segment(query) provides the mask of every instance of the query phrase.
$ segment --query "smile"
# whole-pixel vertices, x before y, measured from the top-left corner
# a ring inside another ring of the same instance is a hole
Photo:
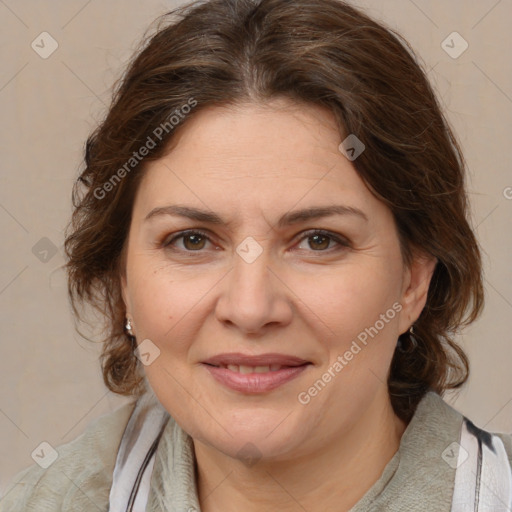
[[[253,366],[255,367],[244,365],[237,365],[230,364],[226,365],[220,365],[219,368],[226,368],[231,371],[244,374],[259,373],[275,372],[288,367],[277,364],[270,365],[264,366]]]
[[[277,364],[253,366],[228,364],[216,366],[204,363],[202,365],[216,382],[227,388],[243,394],[260,394],[269,392],[278,388],[289,382],[299,376],[311,366],[311,363],[306,363],[294,366],[286,366]]]

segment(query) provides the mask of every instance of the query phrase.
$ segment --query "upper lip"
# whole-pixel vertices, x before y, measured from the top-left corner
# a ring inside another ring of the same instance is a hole
[[[253,367],[260,366],[280,365],[283,366],[299,366],[310,362],[298,357],[284,354],[272,353],[257,355],[248,355],[240,353],[222,353],[203,361],[203,363],[217,366],[226,365],[240,365]]]

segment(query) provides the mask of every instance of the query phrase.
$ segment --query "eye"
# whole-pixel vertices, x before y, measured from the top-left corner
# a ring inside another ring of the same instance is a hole
[[[331,232],[324,230],[317,230],[319,229],[306,232],[300,240],[309,240],[308,245],[315,252],[326,252],[330,245],[333,241],[339,246],[347,248],[351,246],[350,245],[347,239]]]
[[[183,247],[179,248],[189,252],[195,252],[199,251],[205,247],[206,240],[207,241],[211,242],[209,236],[205,233],[199,230],[187,230],[179,233],[163,244],[165,247],[169,247],[173,245],[178,239],[183,239]]]

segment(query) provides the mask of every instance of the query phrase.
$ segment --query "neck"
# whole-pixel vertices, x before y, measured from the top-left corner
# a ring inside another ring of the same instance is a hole
[[[307,457],[293,458],[280,462],[260,460],[256,465],[249,467],[200,442],[194,442],[198,471],[197,483],[201,510],[205,512],[222,512],[274,510],[293,512],[307,510],[311,512],[330,510],[347,511],[356,504],[380,477],[385,467],[399,448],[400,440],[407,425],[395,415],[388,400],[384,406],[377,404],[365,413],[364,417],[347,433],[316,447]]]

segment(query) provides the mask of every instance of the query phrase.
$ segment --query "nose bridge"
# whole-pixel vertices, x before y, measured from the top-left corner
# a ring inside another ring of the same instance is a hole
[[[236,249],[236,253],[233,256],[233,266],[230,277],[226,281],[217,308],[218,319],[235,324],[242,330],[254,332],[271,322],[285,322],[292,318],[285,291],[272,272],[272,258],[268,249],[251,237],[247,237]]]
[[[270,256],[268,248],[264,249],[263,246],[251,238],[241,243],[236,250],[236,255],[233,256],[233,279],[231,285],[235,288],[229,291],[240,296],[239,298],[243,300],[249,298],[254,295],[253,299],[259,296],[263,297],[269,294],[271,285],[269,267],[271,265]]]

